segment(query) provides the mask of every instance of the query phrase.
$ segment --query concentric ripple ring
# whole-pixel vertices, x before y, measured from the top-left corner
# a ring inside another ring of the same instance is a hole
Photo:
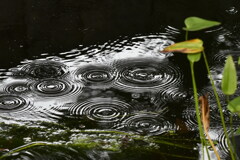
[[[173,124],[172,124],[163,117],[153,113],[139,113],[141,114],[136,114],[125,119],[119,124],[114,127],[115,128],[120,130],[124,129],[123,130],[131,131],[144,135],[159,135],[163,133],[165,133],[170,130],[177,129],[175,125]]]
[[[39,81],[31,85],[31,89],[37,94],[41,96],[50,97],[55,97],[64,95],[69,93],[71,90],[70,84],[66,81],[55,79],[48,79],[40,81]]]
[[[26,104],[26,102],[24,98],[18,96],[12,95],[0,95],[0,110],[7,110],[5,111],[10,110],[8,111],[20,108],[25,106]]]
[[[115,85],[116,88],[121,89],[127,91],[134,91],[136,92],[145,90],[158,91],[165,88],[179,85],[182,81],[182,75],[179,69],[171,64],[169,61],[159,61],[152,59],[134,59],[130,61],[120,61],[116,63],[116,67],[119,71],[119,77],[116,82]]]
[[[87,86],[104,86],[109,85],[110,87],[112,82],[113,82],[116,75],[114,69],[109,66],[107,66],[99,64],[100,65],[90,65],[84,66],[76,70],[74,74],[75,78],[77,81],[81,81]]]
[[[71,115],[81,115],[86,116],[91,120],[98,122],[115,122],[119,121],[128,115],[131,111],[131,109],[132,107],[128,104],[122,101],[108,98],[95,98],[90,100],[89,100],[82,103],[78,103],[73,105],[69,108],[69,111]]]

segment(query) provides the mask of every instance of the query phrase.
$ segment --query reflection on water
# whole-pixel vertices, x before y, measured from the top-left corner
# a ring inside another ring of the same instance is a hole
[[[0,91],[0,118],[1,122],[0,131],[0,138],[3,142],[0,148],[12,148],[32,142],[39,141],[48,142],[52,144],[46,147],[41,145],[22,151],[7,158],[20,159],[57,159],[61,157],[67,159],[122,159],[116,156],[124,158],[128,156],[134,159],[140,159],[136,150],[141,150],[141,159],[150,155],[153,160],[160,157],[174,159],[193,159],[198,156],[199,142],[195,140],[198,135],[193,99],[191,92],[183,83],[186,74],[175,60],[173,54],[163,54],[159,52],[174,41],[167,39],[167,34],[145,36],[127,37],[100,45],[95,45],[88,47],[80,47],[69,52],[61,53],[57,56],[49,56],[45,54],[41,58],[33,60],[26,60],[14,68],[2,71]],[[208,93],[212,112],[218,112],[211,89],[208,86],[199,91],[199,96]],[[213,130],[220,125],[220,116],[212,114],[210,119],[214,120],[212,132],[216,135],[223,135]],[[224,137],[218,140],[220,150],[225,142]],[[21,136],[17,138],[11,130],[20,130]],[[224,157],[228,157],[228,149],[222,153]],[[220,93],[220,99],[224,100],[224,95]],[[8,143],[9,139],[14,142],[10,146]],[[14,128],[13,124],[19,124],[18,128]],[[229,112],[223,112],[228,117]],[[176,28],[171,30],[177,32]],[[235,121],[239,119],[234,116]]]

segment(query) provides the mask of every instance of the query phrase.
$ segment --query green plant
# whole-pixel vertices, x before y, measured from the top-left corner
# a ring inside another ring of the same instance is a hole
[[[202,40],[198,39],[188,40],[188,31],[197,31],[222,24],[220,22],[207,20],[197,17],[187,17],[184,22],[186,27],[182,29],[186,31],[185,38],[184,42],[177,43],[167,47],[162,52],[175,52],[186,53],[190,64],[192,79],[194,95],[195,107],[199,130],[200,134],[200,138],[203,145],[207,144],[203,135],[203,130],[201,121],[200,117],[197,90],[195,79],[194,70],[194,63],[199,61],[201,57],[201,53],[203,55],[205,64],[208,74],[213,90],[215,96],[219,111],[224,132],[226,137],[230,152],[231,158],[235,160],[235,157],[226,128],[224,116],[222,111],[222,107],[220,101],[215,84],[214,83],[209,67],[206,55],[204,51],[203,44]],[[237,84],[235,67],[230,55],[227,60],[224,68],[224,72],[222,84],[222,89],[224,93],[228,96],[234,93],[236,89],[236,84]],[[228,108],[231,108],[231,110],[236,112],[236,108],[238,108],[237,112],[240,112],[240,106],[233,108],[234,102],[238,101],[240,104],[240,98],[232,102],[230,102]],[[237,62],[240,63],[240,58]],[[209,156],[208,157],[210,160]]]

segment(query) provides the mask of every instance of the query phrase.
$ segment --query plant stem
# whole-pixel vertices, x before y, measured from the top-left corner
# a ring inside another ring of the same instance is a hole
[[[192,79],[193,88],[194,96],[195,106],[196,114],[198,125],[200,136],[201,143],[203,147],[202,146],[203,155],[203,159],[204,157],[204,149],[206,142],[205,144],[204,134],[201,122],[200,114],[199,109],[199,104],[198,99],[197,88],[195,79],[194,70],[194,63],[192,62],[190,62],[191,73]],[[207,149],[208,160],[209,158],[210,160],[210,157]]]
[[[230,125],[230,133],[234,133],[233,132],[233,113],[230,112],[230,123],[229,121]],[[233,145],[233,150],[235,151],[233,151],[235,158],[236,156],[236,143],[234,139],[232,134],[231,135],[233,139],[232,141]],[[226,100],[227,98],[227,104],[229,104],[230,100],[229,96],[228,94]]]
[[[219,97],[217,91],[216,87],[213,80],[212,76],[210,72],[210,70],[206,56],[205,52],[203,50],[203,54],[206,68],[209,76],[210,82],[212,86],[213,90],[217,103],[217,104],[219,111],[220,115],[223,128],[225,136],[226,136],[228,146],[229,146],[230,153],[232,160],[235,160],[235,158],[232,147],[230,143],[230,141],[227,131],[225,123],[224,114],[223,116],[222,108]]]
[[[15,153],[18,152],[19,152],[26,149],[31,148],[35,146],[36,146],[51,145],[52,145],[52,144],[44,142],[32,142],[34,143],[27,144],[16,148],[1,156],[0,159],[6,158],[6,157],[10,156],[10,155]]]

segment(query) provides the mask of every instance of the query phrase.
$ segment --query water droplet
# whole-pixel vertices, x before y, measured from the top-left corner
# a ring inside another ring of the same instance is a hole
[[[231,7],[229,8],[225,11],[229,14],[234,14],[238,13],[238,9],[237,11],[236,7]]]

